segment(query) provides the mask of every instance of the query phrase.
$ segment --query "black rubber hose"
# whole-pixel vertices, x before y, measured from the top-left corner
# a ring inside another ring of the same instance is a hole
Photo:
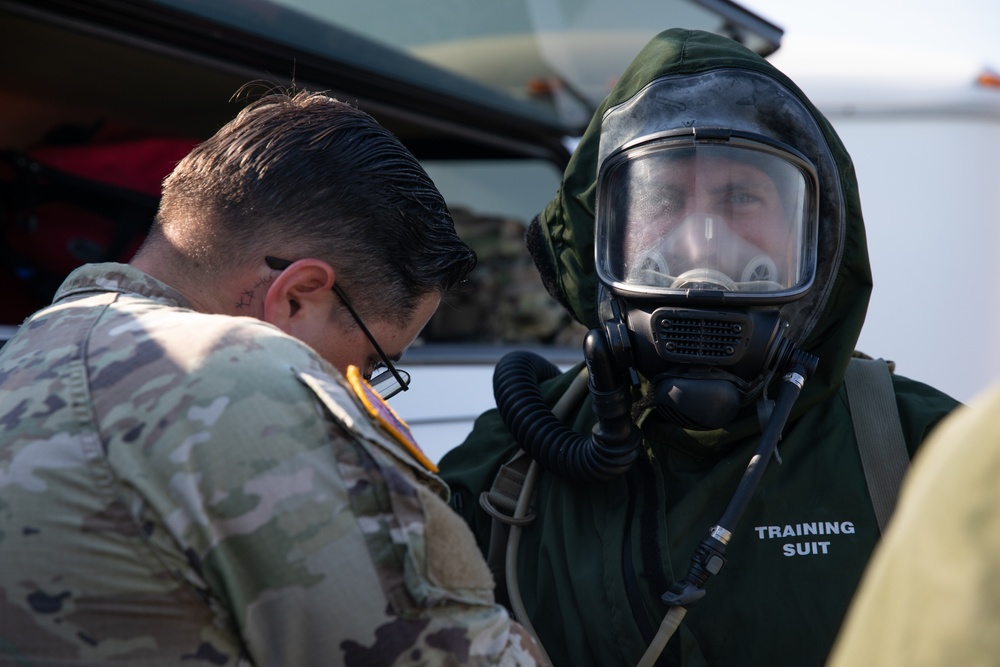
[[[542,395],[539,384],[560,374],[558,367],[535,353],[524,351],[509,352],[498,363],[494,372],[494,394],[501,417],[521,447],[545,469],[559,476],[578,481],[606,481],[623,474],[634,461],[638,453],[639,433],[630,420],[627,389],[623,384],[615,388],[614,383],[602,379],[612,368],[603,361],[602,350],[597,350],[599,368],[594,365],[590,356],[595,345],[600,346],[603,338],[597,330],[590,332],[601,337],[596,343],[587,337],[588,367],[591,371],[589,383],[599,421],[591,436],[576,433],[555,416]]]
[[[792,409],[800,393],[803,384],[815,370],[818,360],[815,356],[797,349],[792,354],[777,399],[754,456],[751,460],[737,489],[718,525],[730,531],[734,530],[757,487],[773,455]]]

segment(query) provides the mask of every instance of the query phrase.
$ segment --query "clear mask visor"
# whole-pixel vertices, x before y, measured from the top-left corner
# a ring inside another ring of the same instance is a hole
[[[703,292],[754,295],[789,294],[808,285],[815,267],[816,184],[808,164],[767,146],[754,147],[752,143],[697,143],[690,140],[659,143],[619,155],[602,176],[600,210],[597,222],[598,270],[610,284],[655,294]]]

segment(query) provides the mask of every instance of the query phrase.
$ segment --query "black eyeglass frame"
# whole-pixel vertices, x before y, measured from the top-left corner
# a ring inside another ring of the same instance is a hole
[[[382,349],[370,331],[366,326],[339,285],[335,282],[332,288],[357,324],[372,345],[387,370],[371,378],[368,383],[374,387],[384,381],[379,379],[389,373],[398,384],[398,388],[380,394],[384,401],[402,391],[408,391],[410,382],[409,374],[399,371]],[[270,256],[265,256],[265,261],[268,267],[274,270],[282,271],[290,266],[294,262]]]

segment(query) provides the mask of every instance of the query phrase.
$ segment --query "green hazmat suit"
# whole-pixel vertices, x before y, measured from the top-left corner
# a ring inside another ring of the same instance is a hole
[[[662,77],[700,76],[722,70],[775,80],[812,120],[825,144],[815,156],[797,143],[794,127],[785,141],[805,153],[817,166],[822,180],[817,278],[808,295],[790,307],[794,344],[819,358],[819,364],[799,396],[779,444],[781,463],[771,462],[733,533],[726,555],[729,563],[705,585],[706,596],[690,608],[657,664],[688,667],[765,665],[798,667],[823,664],[879,533],[857,446],[842,379],[861,330],[872,285],[857,183],[851,160],[831,126],[790,80],[759,56],[731,40],[699,31],[669,30],[655,37],[631,64],[597,112],[569,164],[559,192],[532,225],[527,238],[547,288],[585,326],[598,328],[597,279],[594,266],[594,210],[602,116]],[[532,506],[536,519],[521,533],[517,578],[526,609],[546,651],[556,666],[636,665],[668,609],[660,597],[687,574],[692,555],[725,510],[759,442],[761,426],[751,401],[726,428],[704,431],[683,430],[650,411],[638,419],[643,437],[639,458],[626,473],[610,482],[577,483],[545,472],[539,480]],[[477,501],[518,446],[496,410],[482,414],[466,441],[444,457],[439,468],[453,491],[452,504],[472,526],[485,553],[492,520]],[[917,381],[892,377],[904,438],[911,455],[938,421],[958,405],[953,399]],[[596,420],[589,397],[573,409],[567,423],[578,433],[589,434]],[[551,405],[567,391],[579,368],[543,383],[543,393]],[[774,127],[786,126],[780,101],[767,107]],[[751,97],[728,100],[718,113],[759,103]]]

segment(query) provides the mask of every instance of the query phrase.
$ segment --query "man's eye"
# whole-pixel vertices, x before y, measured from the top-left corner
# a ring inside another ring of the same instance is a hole
[[[751,189],[742,189],[733,189],[727,192],[723,199],[723,204],[728,207],[733,208],[746,208],[759,205],[762,199],[759,193]]]

